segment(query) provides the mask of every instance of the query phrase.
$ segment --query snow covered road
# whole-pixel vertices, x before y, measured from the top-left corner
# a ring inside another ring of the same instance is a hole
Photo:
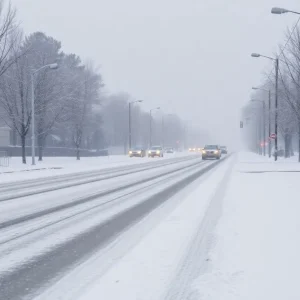
[[[5,299],[31,299],[33,293],[37,292],[44,284],[49,285],[51,280],[64,273],[72,266],[106,245],[112,243],[115,238],[138,222],[156,208],[160,206],[171,197],[200,176],[220,163],[213,161],[203,161],[196,156],[186,158],[177,158],[173,160],[164,160],[146,165],[108,171],[106,175],[92,174],[89,182],[76,186],[82,179],[76,175],[71,176],[72,187],[68,185],[58,190],[51,190],[51,185],[58,184],[55,179],[49,183],[45,182],[47,193],[34,193],[36,186],[32,182],[24,183],[23,188],[28,190],[31,196],[25,196],[24,191],[20,190],[22,198],[11,197],[11,193],[6,189],[8,196],[4,194],[0,205],[1,229],[0,244],[0,294],[5,295]]]

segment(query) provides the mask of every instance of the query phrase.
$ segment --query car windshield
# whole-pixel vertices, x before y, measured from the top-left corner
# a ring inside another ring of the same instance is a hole
[[[211,149],[215,150],[218,149],[218,146],[216,145],[206,145],[204,149],[209,150],[213,150]]]
[[[163,149],[159,146],[155,146],[151,147],[151,150],[159,150]]]
[[[138,151],[143,149],[143,147],[140,147],[136,146],[138,147],[133,147],[132,150],[134,151]]]

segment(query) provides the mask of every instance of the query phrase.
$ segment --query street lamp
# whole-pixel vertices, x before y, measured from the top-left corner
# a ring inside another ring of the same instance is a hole
[[[271,10],[271,13],[274,14],[280,14],[289,13],[300,14],[300,12],[293,11],[282,8],[277,7],[273,7]]]
[[[259,102],[263,104],[263,138],[264,142],[263,147],[264,156],[266,155],[265,148],[266,137],[265,130],[265,102],[261,100],[252,99],[249,101],[254,102]]]
[[[135,103],[140,103],[144,101],[142,100],[135,100],[137,101],[133,101],[129,102],[129,112],[128,110],[129,116],[127,117],[129,117],[128,121],[129,119],[129,150],[131,150],[132,144],[132,130],[131,126],[132,128],[131,123],[131,105]]]
[[[159,108],[161,107],[155,107],[157,108],[150,109],[150,141],[149,145],[151,149],[152,143],[152,111],[157,110],[161,109]]]
[[[54,64],[48,64],[43,66],[38,69],[34,70],[34,68],[31,72],[31,107],[32,113],[31,111],[32,117],[32,138],[31,136],[32,142],[31,148],[32,160],[32,165],[35,165],[35,104],[34,83],[34,76],[40,71],[44,69],[48,68],[53,70],[58,68],[58,64],[56,63],[52,63]]]
[[[274,58],[266,56],[256,53],[252,53],[251,56],[256,58],[259,57],[263,57],[271,60],[275,62],[275,151],[274,160],[277,161],[278,140],[278,79],[279,65],[279,61],[278,57],[276,58]]]
[[[269,90],[261,88],[256,87],[252,87],[253,90],[261,90],[267,92],[268,92],[268,122],[269,120],[268,129],[268,135],[270,139],[271,133],[271,90]],[[268,143],[268,152],[270,158],[271,156],[271,140],[269,140]]]

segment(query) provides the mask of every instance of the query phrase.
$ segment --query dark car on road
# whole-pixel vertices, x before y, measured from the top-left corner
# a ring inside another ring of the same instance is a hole
[[[148,157],[163,157],[163,148],[160,146],[152,146],[148,152]]]
[[[174,149],[171,147],[166,147],[165,149],[165,153],[169,153],[170,155],[170,153],[174,153]]]
[[[220,146],[221,152],[223,154],[227,154],[228,152],[227,147],[225,146]]]
[[[212,158],[215,159],[220,159],[221,157],[221,150],[219,146],[220,145],[206,145],[203,150],[202,153],[202,159],[204,160]]]
[[[136,147],[132,148],[129,152],[129,157],[145,157],[146,155],[146,150],[142,147]]]

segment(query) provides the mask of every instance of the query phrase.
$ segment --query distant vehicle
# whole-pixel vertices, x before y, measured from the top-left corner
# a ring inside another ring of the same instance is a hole
[[[228,152],[227,147],[225,146],[220,146],[221,152],[223,154],[227,154]]]
[[[174,153],[174,149],[171,147],[166,147],[165,149],[165,153]]]
[[[204,148],[201,148],[201,147],[196,150],[200,153],[202,153],[202,152]]]
[[[196,152],[197,148],[195,147],[193,148],[189,148],[189,152]]]
[[[146,155],[146,151],[143,147],[137,146],[138,147],[133,147],[129,152],[129,157],[145,157]]]
[[[220,145],[206,145],[203,150],[202,153],[202,159],[205,160],[210,158],[219,159],[221,158],[221,150],[219,146]]]
[[[152,146],[148,152],[148,157],[163,157],[163,148],[160,146]]]

